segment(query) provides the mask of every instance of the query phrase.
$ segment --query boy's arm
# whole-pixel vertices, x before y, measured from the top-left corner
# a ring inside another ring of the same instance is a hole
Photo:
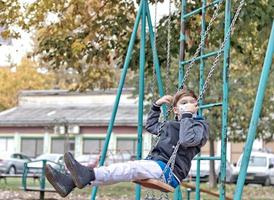
[[[162,123],[158,121],[160,120],[159,119],[161,111],[160,106],[158,106],[158,105],[154,103],[151,108],[151,109],[148,114],[147,123],[146,121],[145,129],[152,134],[153,134],[157,135],[160,127]]]
[[[204,146],[208,139],[209,131],[208,123],[204,120],[194,120],[191,113],[184,113],[183,115],[182,113],[182,118],[180,121],[180,128],[179,137],[181,145],[185,147],[189,147],[200,146],[200,147]]]

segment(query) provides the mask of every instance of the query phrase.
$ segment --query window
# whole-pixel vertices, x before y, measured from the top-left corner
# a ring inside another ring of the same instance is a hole
[[[269,166],[271,163],[274,167],[274,158],[270,158],[269,161]]]
[[[136,153],[137,147],[137,139],[135,138],[118,138],[117,141],[117,152],[121,152],[123,153],[127,152],[131,154],[132,155]]]
[[[83,154],[96,154],[100,153],[103,147],[104,143],[104,139],[97,139],[93,138],[95,139],[84,139],[83,142]]]
[[[13,152],[14,150],[14,139],[9,137],[5,138],[6,137],[1,137],[0,140],[0,152]]]
[[[67,151],[71,151],[69,152],[74,153],[75,149],[75,141],[73,137],[73,139],[71,138],[68,140],[67,140],[64,138],[53,138],[51,144],[51,153],[60,153],[62,154],[66,152]]]
[[[266,157],[263,157],[251,156],[249,162],[249,166],[260,167],[265,167],[267,165],[267,161]]]
[[[43,138],[22,138],[21,141],[21,152],[26,155],[30,157],[37,157],[37,156],[42,154],[43,152],[43,146],[44,148],[43,142]]]

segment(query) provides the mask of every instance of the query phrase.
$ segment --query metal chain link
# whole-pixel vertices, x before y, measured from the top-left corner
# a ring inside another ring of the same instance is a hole
[[[154,41],[153,46],[156,52],[157,36],[158,31],[157,26],[157,14],[158,10],[157,6],[158,4],[158,0],[155,0],[155,10],[154,25]],[[154,96],[155,91],[156,79],[156,71],[155,67],[154,56],[153,57],[153,67],[152,71],[153,75],[152,88],[151,90],[152,94],[152,98],[154,102],[155,98],[155,94]]]
[[[242,8],[245,2],[245,0],[241,0],[240,3],[239,7],[237,9],[236,14],[235,14],[231,23],[229,27],[229,29],[225,36],[225,38],[220,47],[216,57],[215,56],[213,64],[210,70],[203,86],[203,88],[198,97],[197,101],[199,101],[203,98],[204,94],[205,93],[208,86],[209,81],[210,81],[216,67],[218,62],[219,62],[221,54],[224,49],[226,43],[230,36],[232,31],[234,30],[234,26]]]
[[[172,3],[171,5],[171,0],[169,0],[169,8],[168,25],[167,42],[167,50],[166,67],[166,94],[170,93],[169,92],[170,84],[170,77],[169,79],[170,73],[170,64],[171,58],[170,54],[171,38],[171,7]]]
[[[218,16],[219,15],[219,11],[224,0],[221,0],[217,5],[214,12],[212,17],[206,30],[203,35],[202,33],[201,36],[201,40],[197,49],[196,50],[194,55],[192,59],[191,60],[190,64],[188,66],[186,71],[181,85],[178,90],[182,89],[184,84],[189,76],[191,70],[195,62],[195,61],[199,54],[204,44],[205,39],[206,39],[208,34],[211,29],[213,23]]]

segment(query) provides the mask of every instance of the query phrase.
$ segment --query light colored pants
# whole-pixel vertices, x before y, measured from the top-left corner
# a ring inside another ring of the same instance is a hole
[[[137,160],[135,161],[129,161],[124,163],[120,163],[112,164],[108,166],[104,166],[96,168],[94,168],[95,176],[95,181],[91,183],[93,184],[91,185],[105,185],[112,184],[120,182],[125,182],[137,180],[148,179],[156,179],[160,178],[163,172],[161,168],[155,161],[149,160]]]

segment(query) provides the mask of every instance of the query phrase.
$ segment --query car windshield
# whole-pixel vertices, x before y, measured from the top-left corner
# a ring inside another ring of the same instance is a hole
[[[266,157],[251,156],[249,162],[249,166],[258,167],[265,167],[267,165],[267,161]]]
[[[57,155],[49,154],[43,154],[39,156],[35,159],[38,160],[45,160],[56,161],[56,160],[58,156]]]

